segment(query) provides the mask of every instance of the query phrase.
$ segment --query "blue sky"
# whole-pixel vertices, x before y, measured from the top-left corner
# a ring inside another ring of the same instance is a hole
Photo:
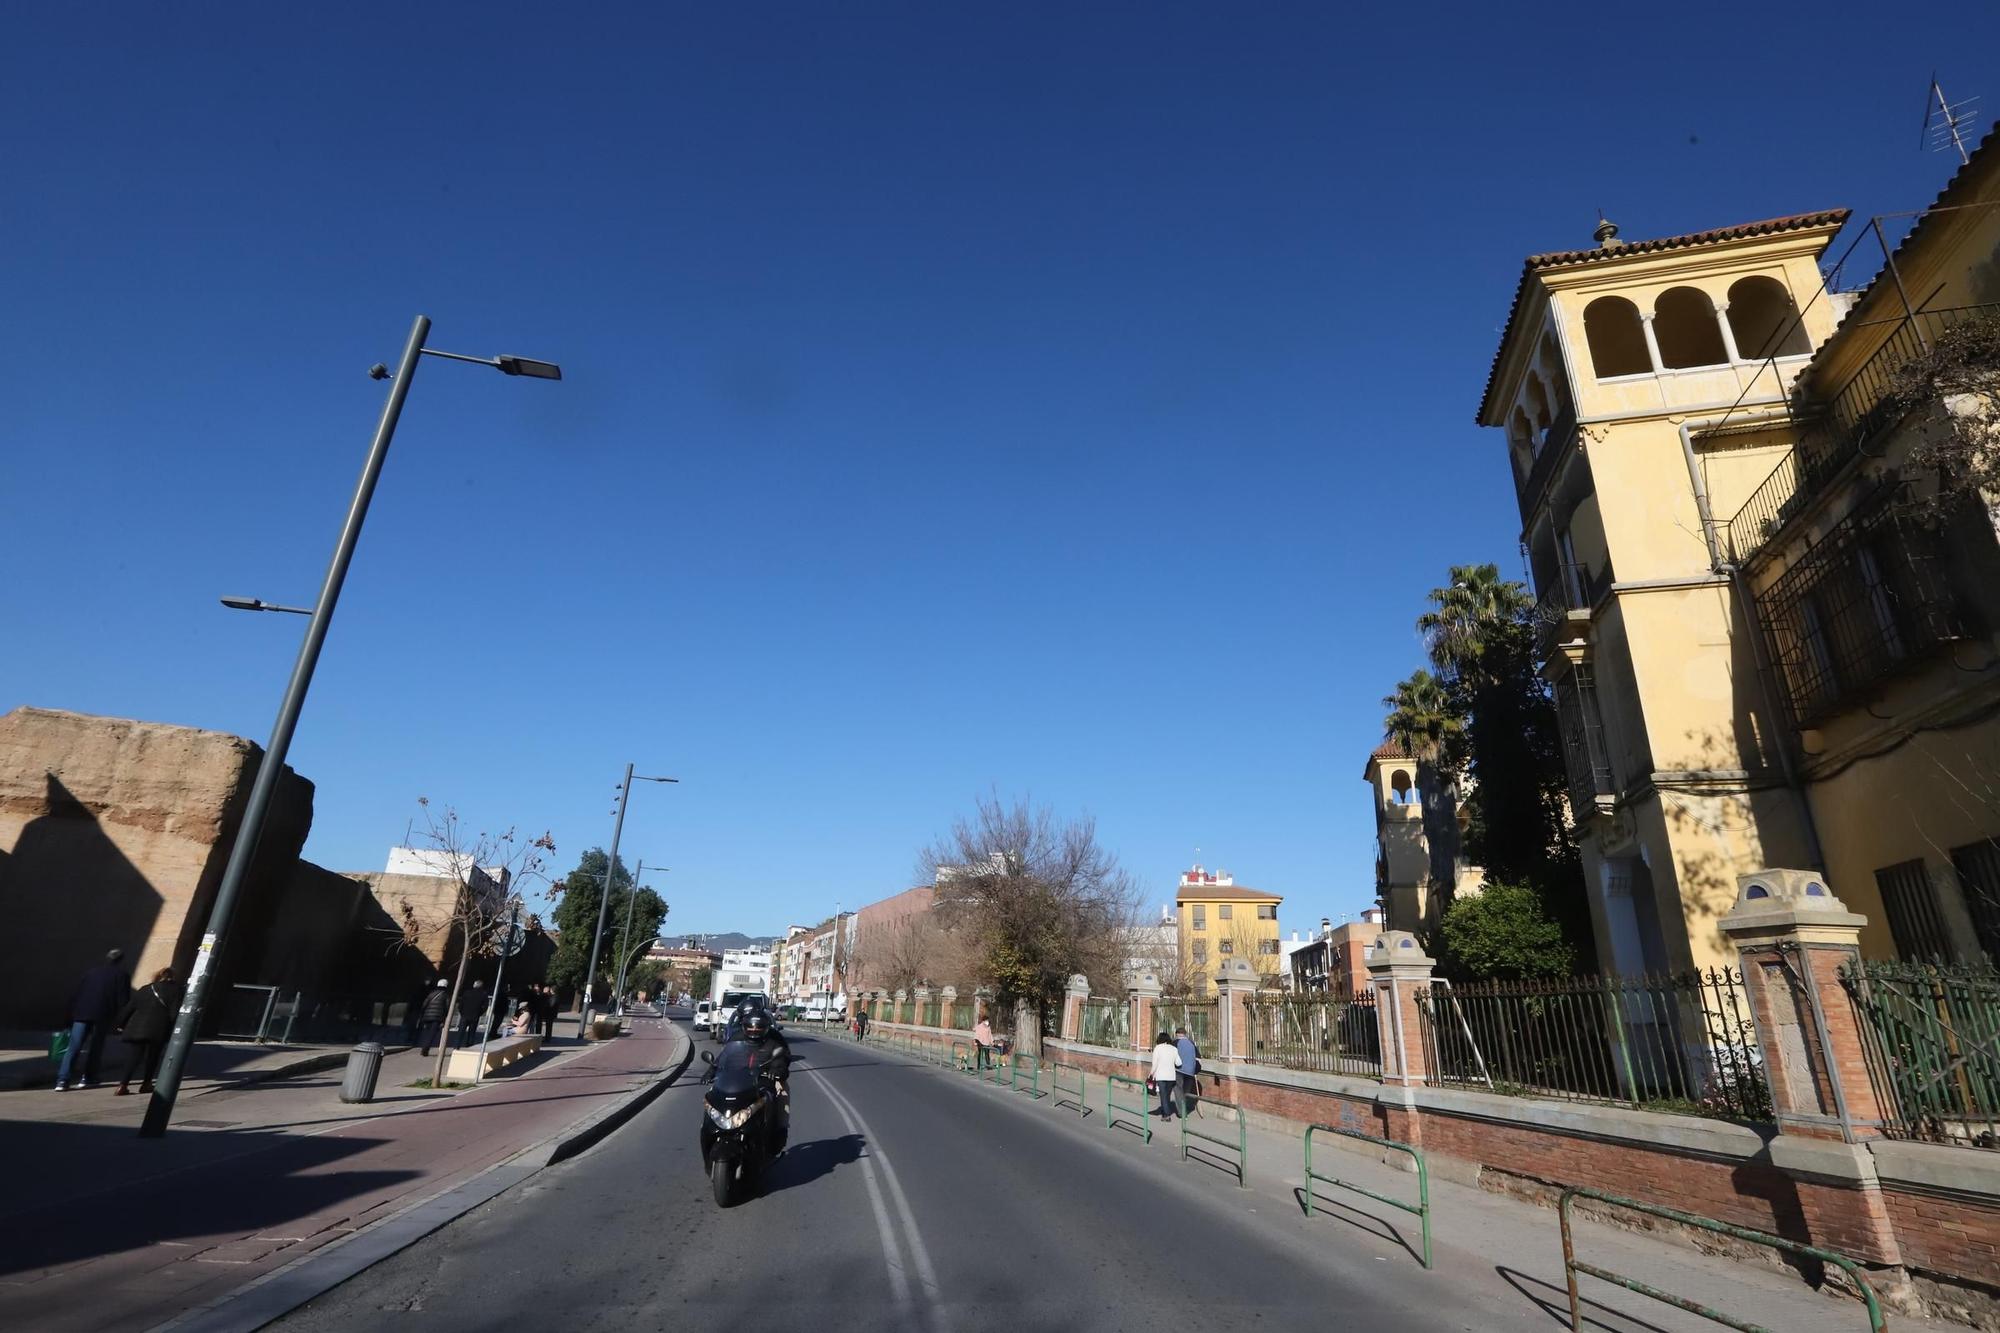
[[[1587,244],[1600,207],[1633,239],[1836,205],[1867,213],[1921,207],[1954,165],[1917,147],[1921,95],[1934,65],[1954,95],[1999,95],[2000,10],[1883,25],[1877,6],[1678,10],[1670,28],[1645,7],[1418,7],[817,4],[740,6],[32,6],[12,12],[1,61],[0,386],[5,398],[1,699],[266,735],[303,622],[221,610],[217,594],[311,601],[383,396],[365,367],[394,358],[417,311],[435,318],[435,347],[559,359],[560,386],[428,360],[417,379],[290,761],[319,786],[309,857],[337,869],[378,868],[425,794],[478,822],[552,829],[562,865],[609,836],[613,789],[627,759],[683,783],[637,791],[624,855],[667,866],[673,929],[772,931],[906,886],[919,848],[989,789],[1087,813],[1158,903],[1194,855],[1284,896],[1287,930],[1356,911],[1372,897],[1372,823],[1359,769],[1380,733],[1379,697],[1421,660],[1411,622],[1449,563],[1491,559],[1518,573],[1517,525],[1500,442],[1471,419],[1524,253]]]

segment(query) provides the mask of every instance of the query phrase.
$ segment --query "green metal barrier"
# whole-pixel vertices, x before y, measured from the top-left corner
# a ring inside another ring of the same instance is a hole
[[[1138,1125],[1142,1130],[1145,1143],[1150,1143],[1153,1133],[1150,1123],[1144,1080],[1109,1073],[1106,1077],[1106,1129],[1114,1128],[1117,1121],[1117,1112],[1124,1111],[1136,1116]],[[1116,1089],[1121,1084],[1137,1089],[1140,1095],[1138,1105],[1120,1104],[1116,1099]]]
[[[1020,1090],[1021,1084],[1020,1076],[1024,1062],[1028,1067],[1030,1075],[1030,1084],[1029,1089],[1031,1096],[1038,1099],[1041,1095],[1040,1084],[1041,1062],[1034,1056],[1017,1053],[1011,1057],[1012,1066],[1009,1084],[1011,1090]]]
[[[1188,1160],[1190,1149],[1189,1139],[1195,1139],[1234,1150],[1238,1153],[1236,1172],[1240,1188],[1247,1188],[1247,1124],[1241,1108],[1227,1103],[1210,1101],[1204,1104],[1219,1109],[1225,1108],[1234,1111],[1238,1133],[1233,1140],[1190,1128],[1191,1116],[1180,1115],[1180,1154],[1183,1161]]]
[[[1088,1114],[1087,1095],[1087,1074],[1079,1067],[1058,1063],[1051,1064],[1052,1104],[1059,1106],[1065,1104],[1073,1105],[1081,1113]],[[1063,1082],[1063,1073],[1066,1069],[1076,1074],[1076,1083],[1073,1089]],[[1074,1097],[1063,1096],[1073,1091]]]
[[[1582,1272],[1745,1333],[1771,1333],[1766,1327],[1738,1319],[1694,1301],[1658,1289],[1640,1281],[1575,1259],[1571,1218],[1572,1200],[1581,1197],[1810,1258],[1841,1268],[1858,1289],[1864,1301],[1872,1333],[1886,1333],[1886,1323],[1877,1297],[1852,1260],[1830,1251],[1701,1216],[1580,1187],[1570,1187],[1560,1196],[1559,1211],[1572,1330],[1582,1330],[1582,1315],[1576,1275]]]
[[[1354,1191],[1382,1203],[1416,1215],[1420,1218],[1422,1233],[1422,1265],[1427,1269],[1432,1268],[1432,1252],[1430,1206],[1428,1190],[1427,1164],[1422,1153],[1413,1147],[1393,1140],[1335,1126],[1314,1123],[1307,1128],[1304,1147],[1305,1169],[1305,1212],[1310,1217],[1313,1213],[1313,1182],[1318,1181]],[[1372,1190],[1313,1170],[1313,1135],[1320,1130],[1409,1154],[1415,1160],[1419,1189],[1419,1201],[1415,1205]]]

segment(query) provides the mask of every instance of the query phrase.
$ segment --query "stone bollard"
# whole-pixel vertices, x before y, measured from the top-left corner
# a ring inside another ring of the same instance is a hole
[[[1060,1031],[1063,1041],[1080,1041],[1083,1008],[1089,996],[1089,981],[1083,974],[1072,974],[1066,986]]]
[[[1154,1012],[1161,994],[1161,987],[1156,975],[1149,970],[1141,973],[1128,990],[1128,1001],[1130,1008],[1130,1044],[1134,1050],[1142,1053],[1151,1051],[1154,1035],[1152,1027]]]
[[[1215,982],[1217,989],[1217,1059],[1229,1061],[1254,1059],[1249,1008],[1256,996],[1260,982],[1253,966],[1245,959],[1232,957],[1222,962],[1216,971]]]

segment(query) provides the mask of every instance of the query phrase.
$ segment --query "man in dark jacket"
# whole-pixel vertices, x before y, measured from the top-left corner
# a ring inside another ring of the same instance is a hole
[[[122,965],[122,949],[108,950],[105,961],[87,972],[77,986],[70,1005],[71,1025],[68,1044],[58,1072],[56,1091],[70,1088],[73,1069],[79,1074],[74,1086],[82,1089],[98,1079],[104,1040],[130,995],[129,975]],[[79,1068],[78,1054],[87,1043],[87,1056]]]
[[[457,1017],[458,1021],[458,1045],[462,1047],[471,1044],[476,1037],[481,1016],[486,1008],[487,994],[482,980],[475,980],[460,991]]]
[[[128,1049],[126,1063],[116,1095],[129,1095],[131,1078],[135,1070],[143,1075],[139,1093],[151,1093],[155,1074],[180,1006],[183,992],[169,967],[157,972],[149,984],[134,991],[117,1018],[117,1026]]]
[[[447,1019],[450,1000],[448,980],[441,978],[425,995],[418,1011],[418,1024],[423,1056],[429,1056],[434,1046],[444,1042],[444,1026]]]

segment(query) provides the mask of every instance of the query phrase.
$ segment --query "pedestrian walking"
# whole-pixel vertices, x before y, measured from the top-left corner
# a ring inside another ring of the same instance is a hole
[[[994,1043],[994,1034],[989,1020],[983,1015],[974,1027],[973,1034],[976,1051],[976,1070],[983,1071],[991,1066],[991,1049]]]
[[[483,980],[476,980],[460,992],[457,1019],[458,1035],[456,1044],[462,1047],[469,1045],[477,1032],[479,1023],[486,1007],[486,993]]]
[[[857,1011],[855,1022],[857,1039],[865,1042],[867,1035],[867,1030],[869,1023],[869,1016],[868,1011],[864,1008]]]
[[[73,1070],[77,1075],[75,1086],[82,1089],[99,1080],[104,1039],[130,997],[129,973],[122,964],[123,950],[114,948],[106,952],[105,961],[86,972],[73,993],[70,1005],[70,1025],[68,1044],[58,1070],[56,1091],[65,1091],[71,1086]]]
[[[559,1005],[553,986],[545,983],[538,988],[540,1032],[545,1041],[553,1039],[553,1026],[557,1016]]]
[[[1200,1062],[1198,1049],[1183,1026],[1175,1029],[1174,1042],[1178,1055],[1178,1077],[1179,1113],[1184,1117],[1190,1114],[1199,1096],[1199,1082]]]
[[[448,980],[440,978],[433,988],[426,992],[419,1010],[418,1024],[422,1046],[420,1055],[428,1057],[435,1046],[445,1044],[445,1025],[449,1016],[450,997]]]
[[[182,990],[170,968],[161,968],[147,985],[133,992],[118,1016],[116,1025],[127,1048],[125,1066],[115,1095],[129,1095],[129,1085],[135,1069],[141,1073],[140,1094],[150,1094],[160,1060],[181,1002]]]
[[[1158,1116],[1165,1120],[1175,1119],[1175,1093],[1178,1083],[1179,1052],[1167,1033],[1162,1031],[1157,1034],[1155,1044],[1151,1051],[1149,1080],[1157,1090],[1159,1101]]]

